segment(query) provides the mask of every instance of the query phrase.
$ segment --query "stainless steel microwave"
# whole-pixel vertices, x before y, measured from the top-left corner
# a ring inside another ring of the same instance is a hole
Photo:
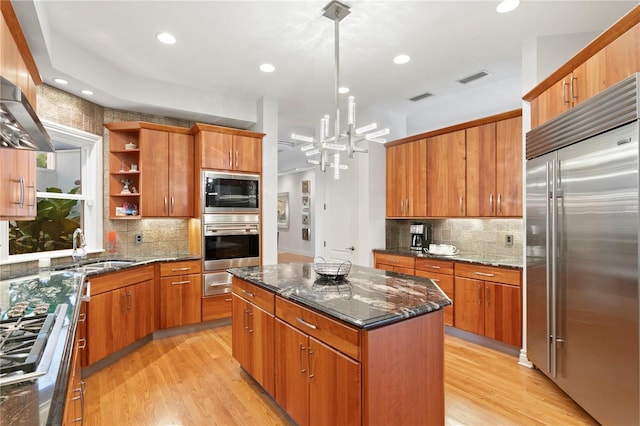
[[[203,213],[259,213],[260,189],[260,179],[259,175],[242,174],[233,174],[207,170],[202,170],[202,199]]]

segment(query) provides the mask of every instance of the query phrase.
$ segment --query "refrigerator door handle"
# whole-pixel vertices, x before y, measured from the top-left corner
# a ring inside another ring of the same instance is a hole
[[[551,253],[550,278],[549,299],[551,310],[549,320],[550,323],[549,344],[548,348],[550,353],[549,361],[550,367],[549,371],[554,379],[557,375],[557,349],[556,345],[557,329],[557,285],[558,249],[557,244],[558,238],[557,234],[558,222],[558,207],[557,202],[558,190],[560,182],[559,175],[559,163],[555,159],[551,161],[550,173],[551,183],[551,206],[550,216],[551,224],[549,237],[547,241],[551,246],[550,255]]]

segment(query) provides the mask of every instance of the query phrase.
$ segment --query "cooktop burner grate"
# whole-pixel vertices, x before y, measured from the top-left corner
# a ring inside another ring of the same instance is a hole
[[[55,314],[39,314],[31,316],[23,316],[15,317],[0,321],[0,374],[4,374],[19,371],[27,373],[35,371],[43,354],[46,343],[55,322]]]

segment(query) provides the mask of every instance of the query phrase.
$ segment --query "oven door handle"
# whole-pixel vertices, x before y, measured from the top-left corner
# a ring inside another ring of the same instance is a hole
[[[242,228],[244,229],[228,230],[230,229],[220,230],[205,230],[204,235],[207,236],[215,236],[219,235],[223,236],[236,235],[258,235],[259,231],[256,229],[248,229]]]

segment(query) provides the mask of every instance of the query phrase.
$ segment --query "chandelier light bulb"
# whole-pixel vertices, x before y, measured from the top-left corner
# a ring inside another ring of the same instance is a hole
[[[305,142],[311,143],[314,142],[314,138],[308,136],[300,135],[293,133],[291,136],[292,139],[300,141]]]
[[[377,123],[371,123],[371,124],[358,128],[355,131],[355,133],[359,135],[375,129],[377,128]]]

